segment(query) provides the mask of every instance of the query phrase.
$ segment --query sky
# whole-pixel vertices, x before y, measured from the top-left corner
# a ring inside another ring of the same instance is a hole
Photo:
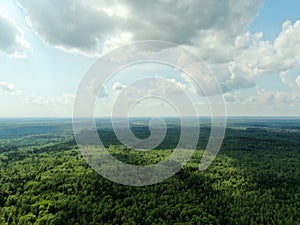
[[[233,0],[218,1],[188,0],[177,1],[169,0],[140,1],[128,0],[114,0],[110,1],[98,0],[14,0],[10,1],[0,0],[0,100],[1,104],[0,117],[72,117],[76,93],[81,81],[90,67],[101,57],[117,47],[136,41],[157,40],[173,42],[189,50],[202,59],[216,77],[222,91],[228,116],[300,116],[300,1],[296,0],[255,0],[251,1]],[[157,92],[167,92],[176,94],[183,90],[188,93],[200,115],[210,115],[210,108],[203,94],[183,71],[179,71],[170,66],[151,63],[130,66],[121,70],[108,80],[100,94],[96,84],[98,99],[95,110],[96,116],[109,116],[115,101],[123,91],[130,90],[133,81],[147,77],[165,78],[171,86],[156,85]],[[135,116],[172,116],[177,113],[171,105],[158,99],[148,99],[138,103],[131,113]],[[209,80],[203,77],[203,85],[209,85]],[[150,85],[142,89],[154,88]],[[136,95],[141,92],[135,90]]]

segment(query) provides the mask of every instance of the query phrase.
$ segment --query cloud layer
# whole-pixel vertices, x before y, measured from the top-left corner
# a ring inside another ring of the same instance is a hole
[[[62,96],[58,97],[46,97],[35,95],[31,95],[27,97],[26,97],[24,102],[27,104],[44,105],[54,104],[63,105],[69,105],[73,104],[75,96],[71,94],[63,94]]]
[[[190,49],[201,57],[208,64],[220,83],[222,90],[228,93],[225,97],[231,101],[240,100],[239,96],[233,96],[229,92],[240,89],[255,87],[257,79],[262,76],[272,74],[280,77],[283,83],[293,88],[300,87],[300,77],[295,78],[295,70],[300,70],[300,20],[293,22],[289,21],[283,22],[281,31],[273,41],[264,40],[263,33],[249,33],[248,28],[258,13],[264,2],[263,0],[244,1],[236,0],[213,1],[195,0],[176,1],[166,0],[142,1],[128,0],[113,0],[108,2],[101,0],[66,0],[62,1],[54,0],[33,1],[29,0],[16,0],[27,13],[27,23],[32,29],[47,45],[56,47],[64,51],[92,56],[97,56],[123,43],[136,40],[155,39],[175,42]],[[281,92],[270,92],[259,89],[256,94],[263,99],[272,99],[277,101],[289,97]],[[197,89],[191,80],[187,76],[183,76],[185,88],[189,88],[194,93],[201,94],[201,90]],[[22,32],[17,29],[15,24],[5,17],[4,21],[8,24],[14,25],[17,34],[22,38]],[[115,83],[113,90],[120,90],[124,88],[121,83]],[[203,85],[209,85],[209,80],[203,76]],[[20,47],[23,40],[10,45]],[[100,95],[107,96],[107,91],[105,90]],[[298,97],[294,97],[292,101],[298,101]],[[17,52],[16,48],[11,52]]]
[[[83,1],[79,0],[67,0],[63,1],[53,0],[36,1],[26,0],[18,0],[19,5],[28,13],[27,20],[28,24],[42,39],[46,44],[59,48],[65,51],[97,56],[125,42],[136,40],[155,39],[175,42],[193,50],[208,63],[220,81],[223,91],[229,91],[234,89],[254,87],[256,77],[275,71],[279,73],[285,68],[293,67],[294,62],[286,61],[284,65],[278,66],[278,61],[290,53],[278,50],[288,47],[284,44],[290,41],[297,41],[298,24],[285,24],[283,31],[274,43],[264,42],[261,34],[251,34],[246,30],[256,16],[264,1],[260,0],[246,1],[235,0],[217,1],[192,0],[182,1],[157,0],[153,1],[115,0],[109,2],[92,0]],[[290,35],[295,37],[293,39],[289,38]],[[293,55],[297,52],[289,52]],[[259,53],[262,57],[256,57]]]

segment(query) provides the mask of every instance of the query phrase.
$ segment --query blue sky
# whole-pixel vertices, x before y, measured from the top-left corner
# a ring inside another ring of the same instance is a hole
[[[300,111],[300,2],[295,0],[264,1],[256,0],[250,2],[234,0],[230,1],[211,1],[193,0],[176,2],[161,0],[152,5],[146,1],[97,1],[93,0],[83,1],[79,0],[49,1],[16,0],[16,1],[0,1],[0,96],[1,106],[0,117],[71,117],[77,89],[81,80],[88,69],[102,55],[119,46],[133,41],[154,40],[171,41],[191,50],[204,60],[219,81],[226,104],[228,115],[255,115],[298,116]],[[189,93],[201,115],[209,114],[209,108],[205,103],[205,98],[198,93],[192,83],[181,73],[171,68],[155,65],[140,65],[120,72],[106,84],[107,94],[98,99],[96,114],[102,116],[108,115],[118,95],[129,86],[133,79],[140,79],[146,76],[163,77],[179,88]],[[144,106],[140,104],[135,115],[149,115],[154,114],[173,115],[172,108],[159,102],[147,101]]]
[[[299,18],[299,12],[300,2],[296,0],[287,0],[289,1],[281,0],[274,1],[270,0],[266,0],[262,8],[259,12],[259,16],[254,19],[249,28],[250,32],[259,32],[264,31],[264,36],[266,40],[274,40],[281,31],[281,26],[285,21],[289,20],[295,23]]]

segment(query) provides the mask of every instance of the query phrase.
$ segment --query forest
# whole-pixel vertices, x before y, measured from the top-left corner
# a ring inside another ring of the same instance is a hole
[[[206,118],[202,121],[198,147],[190,161],[176,174],[163,182],[148,186],[137,187],[121,185],[110,181],[95,172],[81,155],[72,133],[72,125],[70,119],[0,119],[0,224],[6,225],[25,224],[45,225],[126,224],[130,225],[139,224],[147,225],[164,224],[233,224],[266,224],[291,225],[300,224],[300,118],[257,118],[229,118],[223,145],[217,157],[206,171],[199,171],[198,166],[207,142],[210,130],[210,122]],[[168,128],[166,137],[157,148],[146,152],[136,151],[123,145],[118,140],[113,131],[109,120],[99,119],[97,123],[99,136],[112,155],[122,161],[136,165],[141,165],[157,163],[171,154],[178,141],[180,127],[175,119],[167,120]],[[149,136],[148,119],[135,118],[131,121],[132,131],[141,138]]]

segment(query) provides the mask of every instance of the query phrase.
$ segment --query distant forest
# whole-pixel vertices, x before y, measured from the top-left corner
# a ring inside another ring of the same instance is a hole
[[[189,162],[175,175],[161,183],[142,187],[126,186],[111,182],[95,172],[81,155],[73,136],[70,119],[0,119],[0,224],[20,224],[71,225],[100,224],[140,224],[144,225],[165,224],[214,224],[231,225],[241,224],[245,225],[262,224],[291,225],[300,224],[300,118],[229,118],[226,134],[220,153],[207,170],[200,172],[198,166],[210,132],[210,120],[204,120],[202,125],[196,152]],[[99,136],[112,155],[120,160],[133,165],[147,165],[156,163],[167,157],[177,145],[180,132],[178,121],[171,119],[167,120],[168,129],[166,137],[156,149],[143,152],[128,148],[118,141],[113,131],[109,120],[99,119],[97,123]],[[137,118],[131,121],[132,130],[140,139],[149,136],[148,120]]]

